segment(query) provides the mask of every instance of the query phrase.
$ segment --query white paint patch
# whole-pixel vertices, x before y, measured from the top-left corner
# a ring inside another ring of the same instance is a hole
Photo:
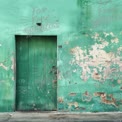
[[[14,81],[14,77],[12,77],[12,81]]]
[[[108,32],[103,32],[104,36],[106,37],[110,35],[111,37],[115,37],[114,33],[113,32],[107,33]]]
[[[110,35],[113,37],[115,37],[115,36],[112,31],[111,33],[110,31]]]
[[[113,43],[118,43],[119,41],[119,39],[117,38],[113,39],[110,41]]]
[[[75,69],[73,70],[74,74],[77,70]]]
[[[12,62],[11,69],[14,70],[14,58],[12,56],[11,60]]]
[[[109,33],[104,32],[102,33],[106,36],[105,37],[109,36]]]
[[[96,40],[97,38],[98,40],[99,34],[97,33],[95,33],[94,36],[91,37]]]
[[[72,61],[71,60],[71,64],[76,64],[82,68],[82,72],[80,78],[84,80],[85,81],[87,81],[90,75],[93,79],[101,81],[102,75],[98,74],[98,69],[100,72],[104,72],[103,71],[102,67],[110,66],[113,59],[115,59],[115,54],[111,52],[109,53],[108,53],[103,50],[99,48],[98,47],[102,44],[98,45],[100,44],[96,44],[92,46],[92,50],[89,50],[89,54],[91,55],[88,56],[86,53],[87,52],[81,49],[81,48],[77,46],[77,47],[71,49],[71,53],[72,53],[74,57]],[[93,69],[93,71],[89,68],[92,67],[97,67]],[[109,44],[106,41],[107,45]],[[72,71],[75,72],[75,71],[76,70]],[[88,57],[91,56],[93,57]]]
[[[3,63],[0,63],[0,67],[1,67],[6,70],[8,70],[8,66],[7,68]]]
[[[104,81],[113,73],[111,72],[116,72],[118,71],[112,68],[111,69],[111,65],[115,64],[119,65],[119,70],[121,73],[122,69],[122,59],[119,55],[117,56],[113,51],[109,52],[106,52],[104,49],[104,48],[110,46],[108,45],[112,43],[110,43],[104,38],[102,37],[97,33],[90,37],[93,38],[96,43],[93,45],[91,45],[91,48],[86,51],[87,50],[81,50],[83,49],[79,46],[77,46],[71,49],[70,51],[73,56],[73,58],[70,62],[71,65],[78,65],[82,70],[80,77],[82,79],[85,81],[86,81],[91,77],[96,80],[100,81]],[[108,32],[110,33],[104,32],[103,33],[105,37],[110,36],[113,38],[110,41],[113,43],[119,43],[119,39],[117,38],[113,32]],[[120,54],[120,51],[122,51],[122,47],[121,44],[118,48],[117,54]],[[75,72],[75,70],[72,71]],[[97,43],[98,42],[100,43]]]
[[[63,65],[63,63],[60,59],[58,62],[57,60],[57,66],[59,66]]]
[[[119,46],[118,51],[122,51],[122,47],[120,47]]]

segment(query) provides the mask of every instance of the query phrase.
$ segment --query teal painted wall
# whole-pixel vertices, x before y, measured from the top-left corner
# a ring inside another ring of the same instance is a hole
[[[57,35],[58,47],[57,53],[58,57],[57,63],[58,73],[58,85],[57,90],[58,94],[57,98],[58,102],[58,111],[94,112],[115,111],[122,111],[122,40],[122,32],[121,28],[122,24],[121,22],[122,14],[122,0],[55,0],[12,0],[8,1],[0,0],[0,30],[1,28],[0,37],[0,111],[15,111],[15,88],[16,84],[15,71],[16,64],[15,49],[15,35]],[[40,27],[35,24],[41,21],[43,25]]]

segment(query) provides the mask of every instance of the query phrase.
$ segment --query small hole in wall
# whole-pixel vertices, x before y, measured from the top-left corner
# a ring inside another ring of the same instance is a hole
[[[41,26],[43,24],[41,23],[36,23],[37,26]]]
[[[53,69],[57,68],[55,67],[57,66],[52,66]]]
[[[83,32],[81,33],[85,35],[86,33],[87,32]]]
[[[59,45],[58,48],[62,48],[62,45]]]
[[[57,71],[55,71],[54,74],[57,74]]]

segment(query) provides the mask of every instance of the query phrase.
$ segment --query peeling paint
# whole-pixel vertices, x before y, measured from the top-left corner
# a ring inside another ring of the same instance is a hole
[[[0,63],[0,68],[1,66],[4,70],[8,70],[8,66],[7,68],[3,63]]]
[[[12,57],[11,56],[12,66],[11,64],[11,69],[14,70],[15,63],[14,62],[15,59]]]
[[[63,97],[59,97],[58,100],[59,103],[63,103],[64,102],[64,98]]]
[[[101,100],[101,102],[109,105],[112,105],[118,108],[117,104],[116,106],[116,101],[112,94],[110,94],[108,95],[111,99],[112,100],[108,100],[107,97],[107,94],[103,92],[104,93],[98,92],[94,93],[95,96],[100,96]]]
[[[92,99],[92,97],[88,91],[84,92],[86,93],[83,93],[82,97],[82,101],[85,101],[90,102]]]
[[[113,39],[110,41],[113,43],[118,43],[119,41],[119,39],[117,38]]]
[[[73,106],[76,108],[79,106],[77,102],[69,102],[68,105],[69,109],[70,108]]]
[[[76,93],[70,93],[69,96],[76,96]]]
[[[15,93],[14,89],[15,83],[15,57],[12,52],[15,52],[15,42],[14,35],[27,35],[29,38],[32,35],[57,35],[57,44],[58,48],[57,53],[57,70],[57,80],[53,79],[52,82],[57,83],[57,110],[72,112],[70,111],[83,112],[101,112],[118,111],[122,111],[122,93],[122,50],[122,31],[121,12],[122,8],[120,4],[122,0],[77,0],[77,2],[73,0],[68,0],[64,2],[60,0],[54,0],[52,5],[52,1],[48,1],[48,5],[44,0],[34,2],[30,0],[25,3],[20,0],[17,0],[14,5],[9,1],[5,1],[1,2],[0,13],[2,19],[0,23],[1,30],[3,30],[1,33],[0,52],[1,50],[0,59],[0,86],[1,84],[0,91],[1,98],[0,107],[0,111],[14,111]],[[19,5],[19,10],[14,8]],[[48,90],[47,95],[50,94],[50,90]],[[52,69],[50,73],[55,73]],[[72,5],[67,7],[69,3]],[[17,19],[13,19],[13,15]],[[37,99],[41,99],[40,95]],[[7,61],[3,62],[4,58]],[[9,4],[8,8],[5,7]],[[22,8],[26,5],[25,9]],[[98,96],[93,95],[96,93]],[[31,4],[31,7],[27,6]],[[22,78],[22,84],[24,81]],[[35,107],[34,103],[32,107]]]
[[[103,49],[107,46],[109,46],[109,43],[105,40],[101,42],[101,44],[94,43],[96,44],[92,45],[92,49],[89,50],[89,54],[85,53],[87,52],[81,49],[83,48],[77,46],[71,49],[71,51],[70,51],[73,56],[73,58],[71,62],[69,63],[72,65],[76,64],[77,65],[82,68],[82,73],[80,77],[85,81],[86,81],[91,77],[95,80],[99,80],[99,81],[107,79],[108,76],[113,72],[117,72],[117,69],[113,69],[113,68],[111,69],[110,67],[113,63],[119,65],[119,67],[121,67],[121,63],[120,65],[121,60],[120,57],[116,56],[117,55],[112,52],[107,52],[104,50]],[[98,39],[99,41],[99,37],[101,39],[100,35],[97,33],[94,34],[96,35],[92,37],[95,39]],[[113,42],[118,43],[118,38],[115,38]],[[113,36],[115,35],[111,32],[109,33]],[[91,70],[90,67],[93,67],[94,70]],[[121,49],[121,47],[117,49],[120,51]],[[97,73],[100,72],[101,74]]]

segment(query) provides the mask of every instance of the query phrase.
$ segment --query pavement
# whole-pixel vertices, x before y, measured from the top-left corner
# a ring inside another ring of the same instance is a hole
[[[0,122],[122,122],[122,112],[116,112],[114,113],[115,112],[106,113],[108,112],[104,113],[76,113],[60,112],[14,112],[12,113],[0,113]]]

